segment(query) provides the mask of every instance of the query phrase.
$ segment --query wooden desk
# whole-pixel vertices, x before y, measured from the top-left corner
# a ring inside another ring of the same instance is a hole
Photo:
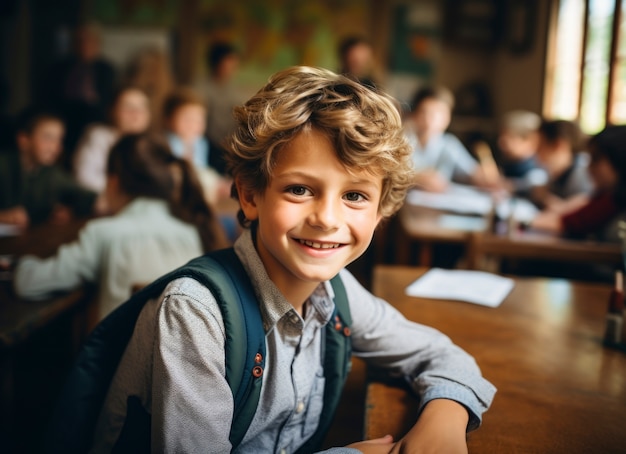
[[[53,321],[58,316],[68,311],[86,299],[86,291],[81,289],[70,293],[66,292],[57,296],[44,301],[23,301],[16,297],[12,291],[10,281],[0,282],[0,349],[11,347],[27,339],[30,335]],[[41,225],[28,229],[17,237],[0,237],[0,254],[9,254],[17,258],[23,255],[32,254],[42,257],[46,257],[54,254],[60,245],[71,241],[76,238],[81,227],[85,224],[86,220],[77,220],[65,225]]]
[[[430,300],[405,296],[405,287],[427,270],[420,268],[381,266],[374,271],[374,292],[394,305],[410,319],[435,327],[450,336],[454,342],[474,356],[485,377],[498,388],[492,408],[484,415],[483,426],[468,436],[469,451],[477,453],[623,453],[626,445],[626,353],[603,347],[601,343],[604,329],[604,317],[610,290],[607,285],[575,283],[562,280],[517,278],[515,287],[500,307],[494,309],[461,302]],[[369,384],[366,411],[366,437],[371,438],[391,434],[400,437],[413,422],[417,405],[416,398],[402,389],[375,382]]]
[[[412,241],[417,241],[420,246],[419,254],[417,263],[421,266],[431,266],[433,245],[439,243],[453,243],[467,245],[473,233],[485,231],[486,222],[482,217],[474,216],[467,216],[448,213],[434,209],[405,204],[398,213],[393,232],[396,252],[396,263],[403,264],[410,264],[411,260],[409,255],[410,249],[406,244]],[[453,222],[445,222],[450,219]]]
[[[0,435],[7,452],[25,452],[30,450],[40,435],[40,431],[48,416],[47,411],[53,402],[67,370],[86,334],[86,320],[92,292],[86,288],[60,294],[44,301],[24,301],[13,294],[11,281],[0,281]],[[27,230],[17,237],[0,237],[0,254],[9,254],[17,257],[27,254],[33,254],[44,257],[54,254],[59,246],[76,238],[85,221],[76,221],[66,225],[42,225]]]
[[[504,258],[539,259],[554,261],[585,263],[601,263],[614,266],[621,266],[623,262],[621,245],[619,244],[568,239],[536,231],[521,231],[508,235],[497,235],[481,232],[475,232],[469,235],[468,256],[468,267],[474,269],[482,268],[482,262],[489,257]]]

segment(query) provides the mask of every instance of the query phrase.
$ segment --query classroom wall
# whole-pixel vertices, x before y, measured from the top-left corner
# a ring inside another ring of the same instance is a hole
[[[1,75],[8,83],[12,98],[0,108],[14,112],[27,102],[36,78],[42,73],[42,67],[58,54],[59,29],[66,30],[81,17],[100,21],[106,30],[146,30],[167,36],[175,53],[172,64],[181,82],[192,83],[207,76],[203,56],[210,42],[218,38],[231,38],[243,47],[245,60],[240,76],[251,91],[266,80],[269,75],[282,66],[303,63],[337,68],[336,47],[340,39],[349,34],[360,33],[370,37],[379,65],[379,75],[384,87],[400,98],[406,100],[419,84],[430,82],[442,83],[456,92],[469,84],[479,83],[487,87],[492,105],[489,117],[480,119],[482,127],[490,128],[495,118],[510,109],[524,108],[540,112],[542,92],[549,1],[531,0],[468,0],[466,4],[482,4],[486,8],[494,8],[500,14],[512,5],[535,4],[532,46],[524,53],[514,53],[506,44],[506,31],[490,46],[468,46],[461,40],[449,40],[449,30],[459,30],[449,25],[449,17],[461,7],[463,0],[396,0],[383,2],[374,0],[323,0],[319,2],[298,2],[291,0],[249,0],[227,3],[216,0],[190,0],[183,2],[168,0],[144,0],[140,2],[127,2],[120,0],[62,0],[69,8],[48,8],[45,0],[10,0],[16,13],[8,16],[11,27],[4,28],[0,38],[6,51],[0,62]],[[29,25],[34,32],[27,35]],[[405,47],[399,50],[398,42]]]

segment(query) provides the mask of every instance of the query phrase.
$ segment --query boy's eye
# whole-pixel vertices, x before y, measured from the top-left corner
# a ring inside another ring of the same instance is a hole
[[[347,201],[352,202],[360,202],[366,200],[365,196],[357,192],[348,192],[350,193],[346,193],[344,197]]]
[[[288,188],[288,192],[294,195],[299,196],[304,196],[308,194],[309,194],[309,192],[307,188],[303,186],[293,186]]]

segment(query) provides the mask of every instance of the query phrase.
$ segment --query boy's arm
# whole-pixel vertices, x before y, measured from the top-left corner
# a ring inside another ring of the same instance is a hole
[[[78,240],[61,246],[55,256],[44,259],[33,256],[25,256],[20,259],[17,265],[14,276],[14,285],[16,293],[23,298],[34,299],[46,298],[52,292],[77,288],[85,282],[96,282],[101,260],[102,235],[97,231],[98,227],[87,225],[80,233]]]
[[[353,319],[352,338],[355,355],[361,357],[371,365],[385,370],[392,376],[405,378],[420,398],[421,404],[420,413],[424,411],[429,402],[439,399],[447,399],[458,403],[467,410],[468,420],[465,429],[469,431],[477,428],[480,424],[482,413],[487,410],[495,393],[495,387],[482,377],[480,370],[472,357],[453,343],[443,334],[435,329],[406,320],[397,310],[383,300],[376,298],[363,288],[349,272],[343,271],[341,275],[347,291]]]
[[[225,330],[217,302],[208,290],[194,280],[184,278],[174,289],[170,283],[170,295],[161,307],[157,316],[156,340],[153,346],[152,391],[152,449],[156,452],[231,452],[229,437],[234,406],[232,393],[225,377]]]

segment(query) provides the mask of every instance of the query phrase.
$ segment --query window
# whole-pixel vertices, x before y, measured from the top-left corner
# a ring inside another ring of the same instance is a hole
[[[622,14],[626,7],[626,0],[562,0],[554,2],[551,21],[544,96],[544,116],[551,118],[578,120],[583,131],[590,134],[596,133],[607,124],[615,124],[626,123],[626,14]]]

